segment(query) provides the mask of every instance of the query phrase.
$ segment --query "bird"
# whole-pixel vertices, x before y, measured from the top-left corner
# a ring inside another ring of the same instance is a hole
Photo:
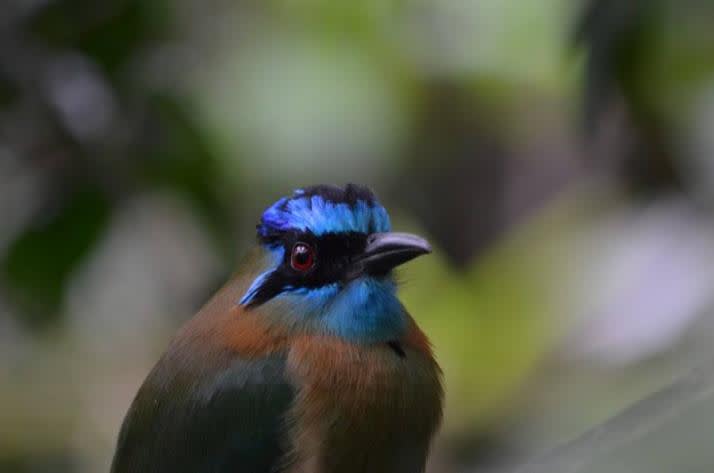
[[[137,392],[121,427],[110,473],[423,473],[434,435],[441,424],[443,396],[442,375],[429,341],[398,298],[394,268],[432,250],[426,239],[412,234],[392,232],[389,215],[368,187],[350,183],[344,186],[318,185],[301,188],[265,209],[257,226],[257,244],[250,250],[233,277],[179,331]]]

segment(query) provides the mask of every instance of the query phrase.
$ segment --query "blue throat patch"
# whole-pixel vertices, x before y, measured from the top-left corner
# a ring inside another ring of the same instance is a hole
[[[333,284],[314,289],[300,289],[282,293],[272,300],[291,311],[291,317],[297,318],[308,327],[314,330],[347,339],[354,342],[375,343],[397,339],[405,332],[407,325],[406,312],[396,296],[396,284],[390,279],[380,280],[364,276],[345,285]]]
[[[265,303],[263,310],[271,312],[280,311],[284,322],[294,326],[337,336],[357,342],[370,343],[396,339],[406,330],[407,322],[406,312],[396,296],[396,285],[391,277],[376,278],[364,276],[347,283],[335,282],[319,287],[300,287],[284,286],[280,293]],[[327,234],[389,232],[391,225],[387,212],[367,190],[349,184],[345,190],[321,189],[330,192],[340,192],[341,201],[322,194],[298,189],[293,196],[280,199],[265,211],[257,228],[267,254],[266,268],[255,279],[240,300],[241,306],[250,304],[262,285],[283,262],[285,257],[285,248],[280,244],[264,242],[270,237],[287,232],[308,232],[318,237]]]

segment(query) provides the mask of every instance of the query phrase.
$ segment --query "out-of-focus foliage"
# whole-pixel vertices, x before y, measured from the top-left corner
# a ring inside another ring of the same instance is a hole
[[[3,196],[14,208],[7,211],[19,214],[27,212],[28,224],[18,228],[2,258],[2,273],[9,299],[21,307],[28,323],[42,325],[62,315],[61,306],[69,277],[101,237],[118,205],[131,196],[149,190],[169,190],[188,200],[219,238],[225,238],[228,217],[220,194],[221,178],[213,149],[195,118],[190,103],[168,84],[152,84],[148,69],[158,66],[170,45],[172,7],[170,2],[144,2],[129,0],[98,4],[94,2],[11,2],[3,24],[4,40],[0,46],[0,80],[5,91],[0,120],[3,159],[7,161],[6,180],[20,174],[31,180],[32,196],[14,195],[11,188]]]
[[[613,119],[613,114],[621,114],[629,133],[619,138],[616,146],[621,147],[619,167],[623,179],[631,190],[648,192],[691,187],[691,169],[681,161],[688,156],[680,149],[682,138],[678,135],[691,129],[692,113],[710,88],[714,65],[711,60],[714,49],[714,37],[711,33],[712,4],[699,0],[677,2],[666,0],[619,2],[615,0],[586,0],[576,31],[576,40],[585,52],[584,113],[589,134],[597,136]],[[603,149],[595,148],[593,155],[601,154]]]
[[[392,214],[395,227],[423,233],[435,244],[436,252],[401,271],[403,301],[431,337],[447,383],[446,421],[429,471],[507,471],[528,456],[573,437],[664,384],[698,360],[711,358],[711,288],[714,284],[711,207],[714,106],[714,8],[709,1],[530,0],[306,2],[272,1],[6,0],[0,20],[0,472],[106,472],[120,421],[135,391],[177,326],[200,306],[233,269],[237,257],[252,243],[255,220],[264,206],[296,187],[317,182],[362,182],[374,187]],[[714,460],[697,449],[696,465],[714,465]]]

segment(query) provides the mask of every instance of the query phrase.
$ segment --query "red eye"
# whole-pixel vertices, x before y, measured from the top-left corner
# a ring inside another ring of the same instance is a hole
[[[298,242],[293,247],[291,255],[291,265],[293,269],[301,272],[305,272],[312,268],[314,264],[314,251],[312,247],[307,244],[302,242]]]

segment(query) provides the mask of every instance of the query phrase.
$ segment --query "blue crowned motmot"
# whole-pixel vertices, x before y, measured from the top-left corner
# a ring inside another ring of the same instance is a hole
[[[431,440],[441,420],[443,395],[440,372],[427,339],[398,299],[391,269],[431,250],[424,238],[404,233],[391,233],[389,216],[368,188],[351,184],[343,188],[323,185],[305,188],[277,201],[264,212],[256,230],[258,243],[236,275],[182,328],[141,387],[123,423],[111,471],[119,473],[415,473],[423,472]]]

